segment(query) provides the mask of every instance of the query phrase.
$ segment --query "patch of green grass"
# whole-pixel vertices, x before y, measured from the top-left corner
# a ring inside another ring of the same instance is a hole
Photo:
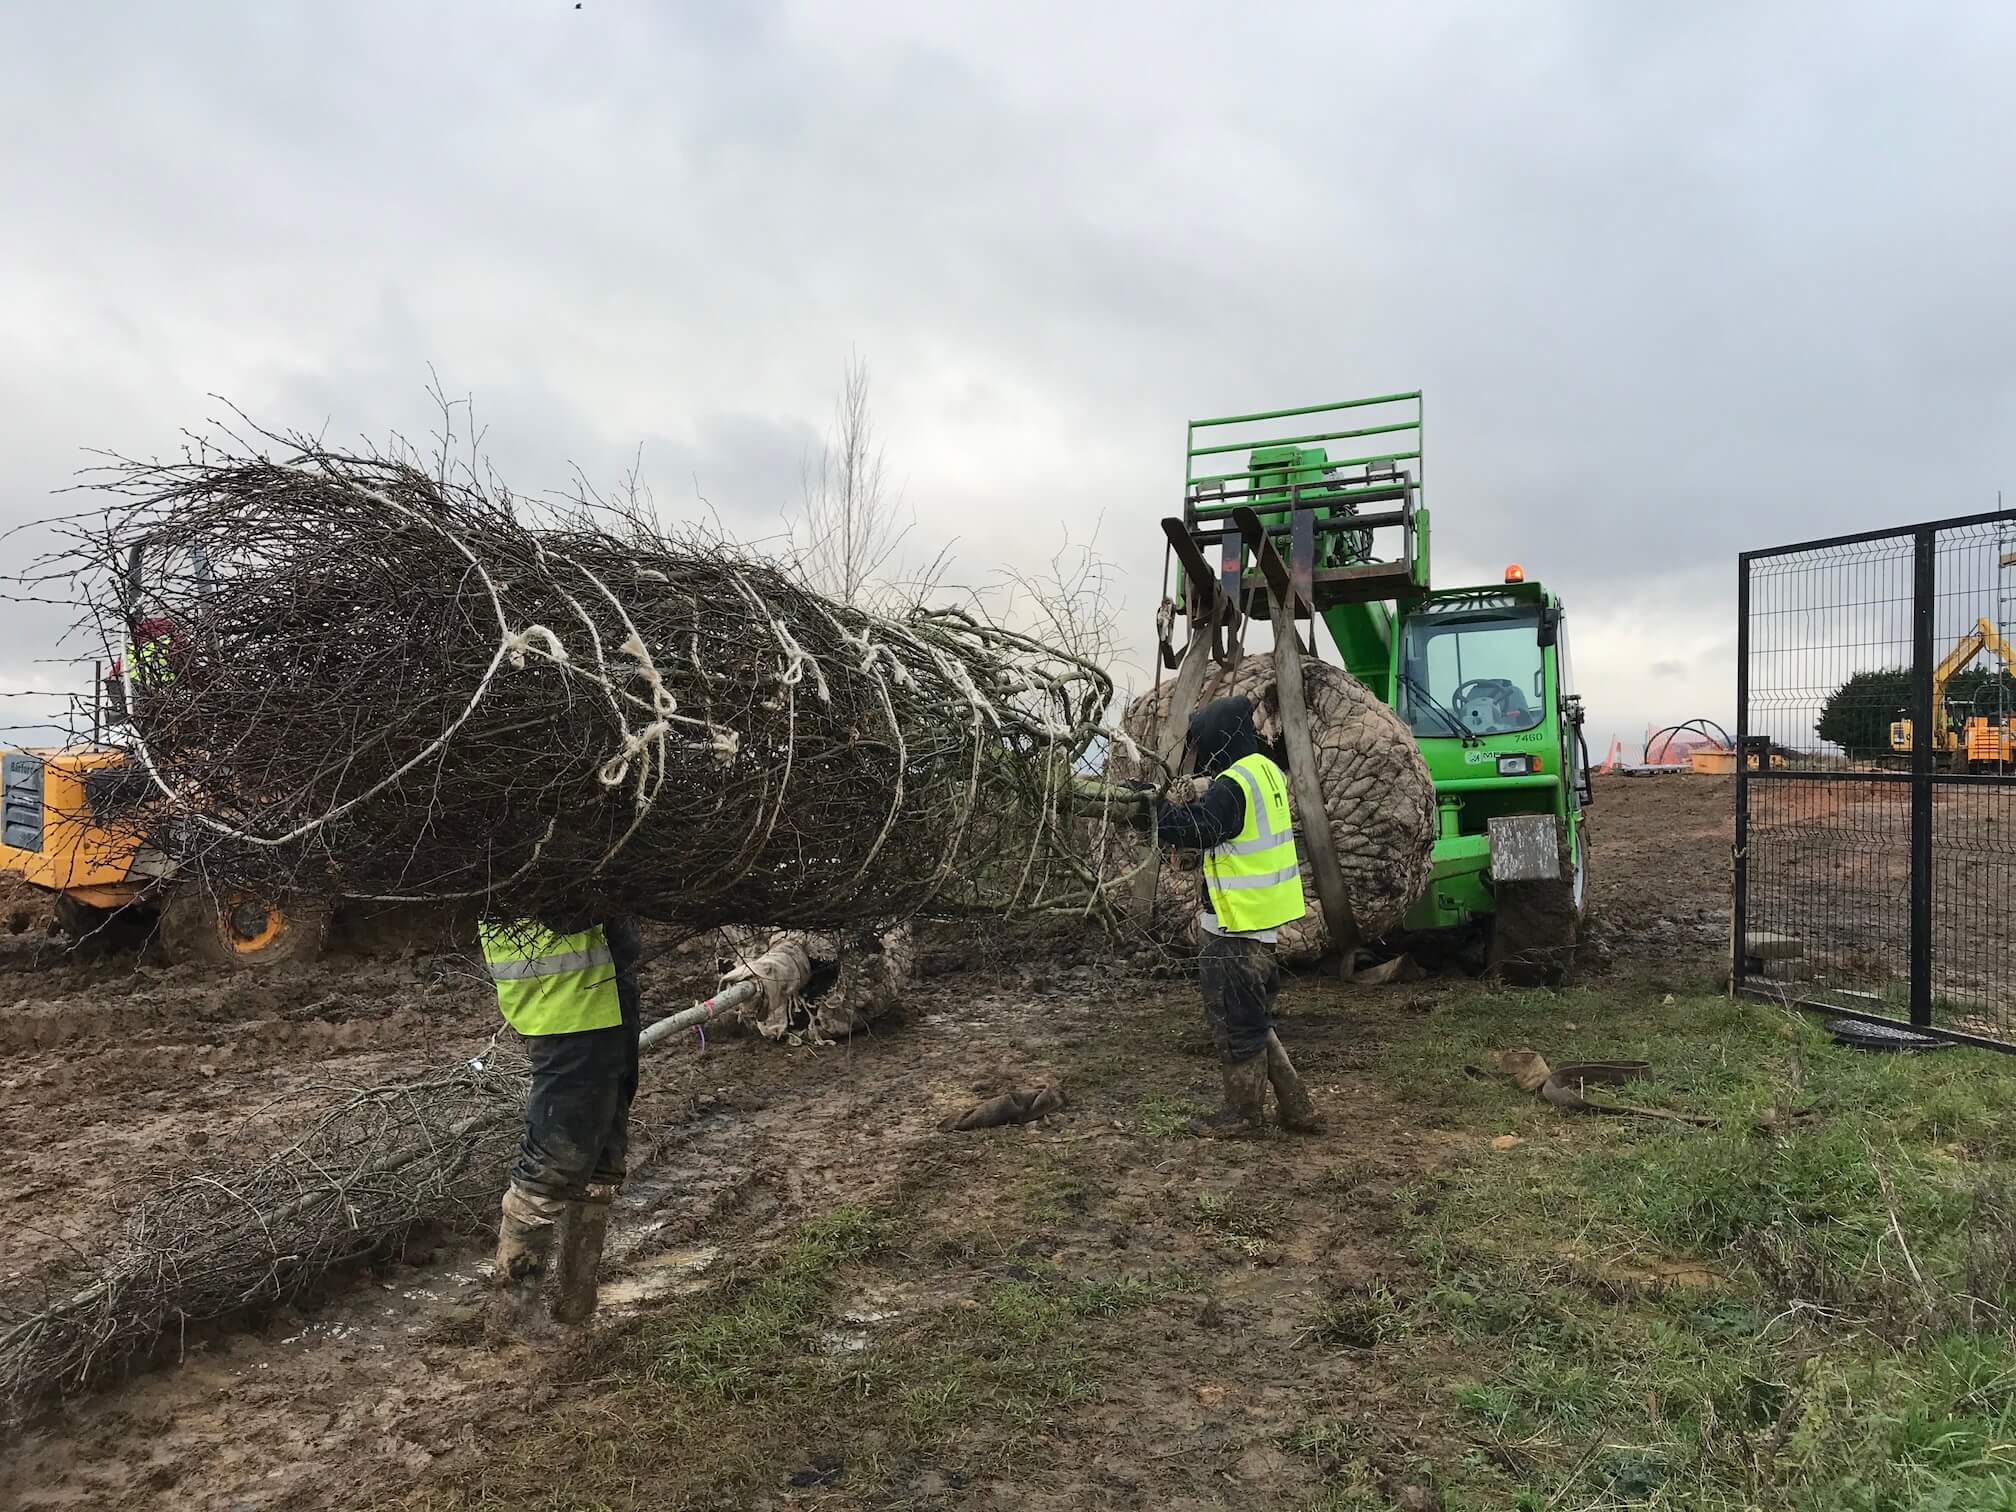
[[[1953,1052],[1913,1060],[1843,1050],[1801,1019],[1720,998],[1651,1003],[1502,993],[1435,1017],[1419,1040],[1395,1049],[1390,1073],[1448,1121],[1475,1131],[1517,1129],[1529,1139],[1517,1152],[1485,1152],[1400,1194],[1406,1241],[1426,1275],[1394,1347],[1427,1360],[1471,1362],[1446,1399],[1505,1477],[1512,1506],[1684,1506],[1717,1512],[1767,1506],[1801,1512],[1900,1512],[1951,1507],[2016,1509],[2016,1205],[2009,1201],[2008,1108],[2016,1103],[2016,1075],[2001,1058]],[[1519,1044],[1555,1059],[1649,1058],[1659,1074],[1632,1087],[1624,1100],[1710,1115],[1718,1124],[1700,1133],[1642,1119],[1567,1117],[1503,1084],[1464,1079],[1462,1065]]]
[[[1047,1157],[1020,1179],[1015,1188],[1021,1210],[1034,1222],[1045,1225],[1060,1224],[1087,1213],[1098,1191],[1081,1170]]]
[[[422,1509],[531,1508],[546,1512],[626,1512],[665,1504],[652,1488],[672,1481],[711,1504],[734,1504],[763,1477],[776,1474],[776,1455],[795,1451],[795,1429],[779,1410],[840,1422],[863,1401],[896,1399],[902,1383],[883,1360],[839,1355],[824,1346],[843,1272],[872,1262],[890,1239],[895,1219],[888,1212],[850,1205],[806,1224],[772,1256],[716,1288],[646,1317],[612,1356],[592,1362],[599,1381],[591,1401],[560,1407],[501,1435],[463,1480],[423,1487],[407,1504]],[[872,1464],[849,1460],[848,1473],[872,1474]]]
[[[852,1272],[874,1272],[900,1232],[896,1215],[849,1206],[806,1226],[766,1261],[717,1289],[646,1317],[613,1358],[595,1361],[596,1391],[499,1437],[493,1450],[461,1483],[430,1485],[408,1503],[418,1510],[537,1508],[553,1512],[635,1512],[667,1505],[747,1505],[760,1487],[777,1485],[825,1441],[845,1460],[842,1484],[863,1493],[978,1432],[1011,1464],[1035,1453],[1054,1426],[1098,1395],[1100,1382],[1127,1339],[1126,1317],[1191,1286],[1182,1273],[982,1281],[969,1301],[885,1325],[860,1352],[832,1344]]]
[[[1321,1301],[1303,1336],[1316,1347],[1332,1350],[1369,1351],[1401,1333],[1407,1325],[1402,1305],[1389,1286],[1377,1284],[1370,1287],[1339,1292]]]
[[[1393,1502],[1380,1491],[1373,1460],[1381,1441],[1360,1422],[1328,1418],[1305,1422],[1288,1435],[1284,1445],[1290,1453],[1310,1459],[1325,1482],[1322,1493],[1310,1506],[1310,1512],[1384,1512]]]
[[[1024,1344],[1039,1343],[1069,1321],[1071,1314],[1066,1293],[1055,1285],[1031,1281],[1009,1281],[995,1284],[985,1290],[980,1299],[982,1312],[998,1337]]]
[[[883,1240],[881,1221],[865,1208],[848,1207],[807,1225],[772,1265],[738,1294],[730,1305],[681,1317],[665,1328],[647,1328],[632,1347],[631,1358],[645,1377],[665,1386],[723,1402],[745,1402],[779,1368],[781,1356],[795,1355],[816,1327],[833,1278],[841,1265],[870,1255]]]
[[[1086,1278],[1073,1283],[1068,1296],[1068,1305],[1078,1316],[1107,1316],[1133,1310],[1150,1304],[1177,1287],[1159,1286],[1148,1278],[1123,1276],[1109,1280]]]
[[[1310,1504],[1310,1512],[1386,1512],[1393,1504],[1366,1475],[1354,1473],[1351,1484],[1328,1486],[1317,1500]]]
[[[2006,1394],[2016,1383],[2006,1342],[1946,1338],[1919,1360],[1848,1348],[1840,1359],[1810,1353],[1798,1363],[1775,1345],[1706,1346],[1676,1330],[1663,1332],[1627,1311],[1600,1333],[1605,1354],[1592,1359],[1522,1342],[1511,1345],[1491,1378],[1459,1384],[1451,1398],[1485,1440],[1537,1457],[1536,1484],[1556,1495],[1636,1503],[1664,1486],[1686,1484],[1677,1506],[1732,1509],[1750,1507],[1904,1509],[1957,1480],[1969,1482],[1971,1497],[1953,1505],[1990,1507],[2016,1492],[2016,1426]],[[1957,1350],[1971,1370],[1939,1369],[1941,1352]]]
[[[1143,1131],[1152,1137],[1163,1138],[1187,1137],[1191,1120],[1207,1111],[1192,1099],[1162,1094],[1154,1094],[1142,1099],[1139,1105],[1138,1114]]]
[[[901,1386],[899,1390],[899,1407],[904,1423],[916,1439],[928,1441],[941,1435],[970,1415],[974,1407],[973,1397],[963,1374],[948,1372]]]
[[[1320,1419],[1303,1424],[1290,1434],[1286,1445],[1290,1451],[1316,1460],[1320,1469],[1328,1471],[1349,1463],[1360,1456],[1373,1442],[1361,1424],[1337,1419]]]
[[[936,1332],[904,1365],[914,1391],[942,1395],[961,1410],[942,1414],[932,1425],[942,1433],[979,1415],[1027,1428],[1095,1395],[1095,1373],[1085,1321],[1087,1313],[1074,1305],[1072,1289],[1049,1281],[1007,1281],[987,1285],[976,1299],[979,1306]]]
[[[1249,1259],[1264,1255],[1281,1217],[1281,1204],[1278,1200],[1260,1201],[1243,1192],[1223,1193],[1208,1192],[1197,1195],[1198,1230],[1214,1237],[1230,1250]]]
[[[976,1307],[957,1310],[903,1356],[899,1366],[906,1383],[904,1409],[914,1449],[979,1420],[1031,1429],[1094,1397],[1108,1345],[1107,1320],[1148,1306],[1191,1287],[1180,1271],[1158,1276],[994,1281],[985,1284],[975,1296]]]

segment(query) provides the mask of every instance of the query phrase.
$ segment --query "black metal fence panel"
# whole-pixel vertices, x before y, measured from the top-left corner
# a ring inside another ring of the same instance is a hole
[[[1738,563],[1738,739],[1733,980],[1739,990],[2016,1051],[2016,666],[2016,513],[2007,511],[1745,553]]]

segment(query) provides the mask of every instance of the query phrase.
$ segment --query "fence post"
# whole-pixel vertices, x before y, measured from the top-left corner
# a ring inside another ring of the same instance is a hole
[[[1911,691],[1913,720],[1910,833],[1909,1019],[1915,1027],[1931,1023],[1933,926],[1932,885],[1933,780],[1936,767],[1935,740],[1944,711],[1934,707],[1935,638],[1938,534],[1935,528],[1922,528],[1914,533],[1912,676]]]
[[[1732,851],[1731,992],[1739,990],[1745,979],[1747,928],[1747,862],[1749,785],[1745,755],[1749,733],[1750,592],[1751,586],[1750,558],[1747,553],[1738,555],[1736,709],[1735,822]]]

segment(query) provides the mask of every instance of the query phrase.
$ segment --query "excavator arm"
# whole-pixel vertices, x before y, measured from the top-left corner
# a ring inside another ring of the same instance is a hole
[[[1932,703],[1935,711],[1943,711],[1949,682],[1967,667],[1982,650],[1992,642],[1999,647],[2003,643],[1993,622],[1983,618],[1968,632],[1962,636],[1936,666],[1933,673]]]
[[[2007,669],[2016,670],[2016,654],[1993,620],[1983,616],[1971,630],[1962,636],[1936,667],[1933,674],[1933,705],[1936,710],[1944,711],[1949,684],[1985,649],[1993,652]]]
[[[1967,668],[1984,649],[1994,652],[2006,668],[2016,670],[2016,654],[1993,620],[1982,616],[1970,630],[1963,634],[1935,667],[1932,676],[1932,706],[1935,712],[1932,742],[1935,751],[1950,752],[1960,749],[1961,739],[1947,711],[1947,696],[1951,681]],[[1891,745],[1894,750],[1909,752],[1914,739],[1910,719],[1900,719],[1891,725]]]
[[[1995,653],[2007,669],[2016,670],[2016,652],[2001,634],[1995,623],[1984,617],[1978,623],[1974,634],[1979,636],[1983,647]]]

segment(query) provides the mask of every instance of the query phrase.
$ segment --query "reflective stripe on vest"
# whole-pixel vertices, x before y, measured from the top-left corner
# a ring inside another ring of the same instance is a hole
[[[612,958],[602,926],[562,936],[529,921],[481,924],[479,937],[503,1016],[519,1034],[534,1036],[578,1032],[619,1026],[623,1020]]]
[[[1239,782],[1245,795],[1245,818],[1240,834],[1206,852],[1204,862],[1207,891],[1220,927],[1232,933],[1271,929],[1304,917],[1306,906],[1295,849],[1285,775],[1266,755],[1253,754],[1233,764],[1224,774]]]

